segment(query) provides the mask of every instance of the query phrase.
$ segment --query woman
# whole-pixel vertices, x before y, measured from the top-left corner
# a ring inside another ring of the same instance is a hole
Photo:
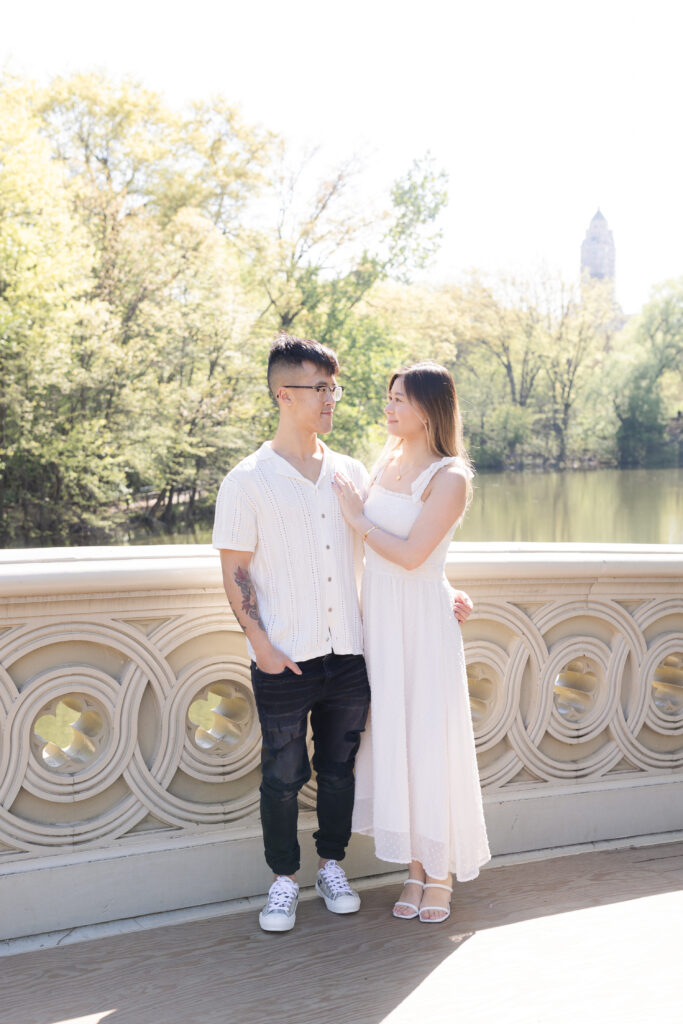
[[[365,732],[357,761],[353,831],[374,835],[377,856],[387,861],[410,864],[408,880],[393,910],[394,916],[432,923],[445,921],[449,915],[453,871],[460,882],[473,879],[490,858],[482,807],[461,635],[443,568],[454,527],[461,521],[470,496],[472,472],[464,445],[455,387],[449,371],[435,363],[423,361],[392,375],[386,408],[388,443],[374,470],[365,504],[356,487],[339,473],[334,483],[346,521],[365,541],[366,557],[362,591],[364,642],[372,695],[371,727]]]

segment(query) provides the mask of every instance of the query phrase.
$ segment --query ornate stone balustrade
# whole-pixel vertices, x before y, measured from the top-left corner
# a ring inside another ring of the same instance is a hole
[[[259,737],[243,637],[224,599],[216,553],[204,546],[3,552],[0,562],[0,938],[229,899],[264,891],[268,883],[258,826]],[[549,850],[598,841],[653,837],[683,829],[683,547],[454,544],[449,563],[450,581],[471,593],[477,610],[464,629],[473,716],[493,854]],[[371,841],[354,837],[348,864],[357,876],[389,868],[373,860]],[[312,844],[305,841],[304,876],[312,872]],[[314,806],[311,784],[302,793],[303,808]],[[303,811],[302,830],[312,829],[312,816]]]

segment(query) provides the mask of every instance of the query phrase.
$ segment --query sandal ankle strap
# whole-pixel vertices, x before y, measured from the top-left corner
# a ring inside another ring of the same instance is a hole
[[[447,891],[452,893],[453,887],[451,886],[445,885],[441,883],[424,883],[424,888],[439,888]]]

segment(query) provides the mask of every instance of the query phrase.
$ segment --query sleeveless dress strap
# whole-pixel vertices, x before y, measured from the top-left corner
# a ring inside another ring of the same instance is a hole
[[[449,456],[431,464],[418,476],[411,486],[412,498],[413,502],[420,501],[427,486],[435,474],[446,465],[451,464],[460,470],[463,476],[467,479],[472,479],[473,473],[465,463],[457,456],[451,457]]]

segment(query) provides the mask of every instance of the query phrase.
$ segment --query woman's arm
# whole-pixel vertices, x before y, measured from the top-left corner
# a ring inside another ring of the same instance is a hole
[[[454,467],[446,466],[433,477],[428,495],[408,537],[404,539],[374,525],[364,514],[362,497],[349,479],[336,473],[334,485],[345,519],[354,530],[365,537],[365,543],[384,558],[408,570],[415,569],[423,563],[450,529],[460,518],[465,508],[467,493],[466,478]]]

